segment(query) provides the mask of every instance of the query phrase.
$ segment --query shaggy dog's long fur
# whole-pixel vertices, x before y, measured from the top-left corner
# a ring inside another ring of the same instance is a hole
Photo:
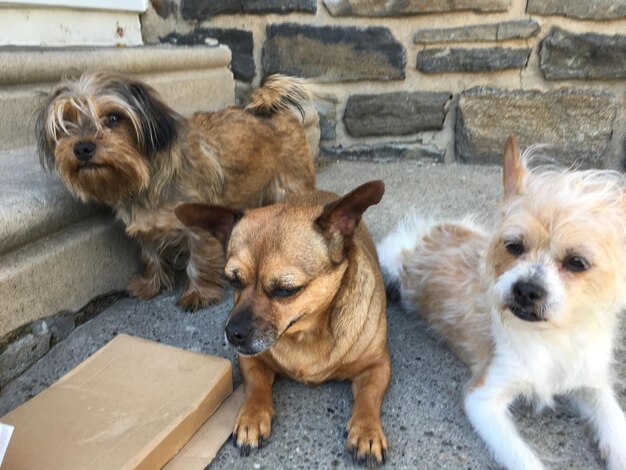
[[[285,76],[271,76],[261,88],[253,92],[246,110],[230,107],[220,111],[196,113],[187,120],[165,104],[154,89],[136,79],[107,73],[87,73],[74,80],[65,80],[53,89],[40,112],[37,124],[39,156],[44,167],[56,170],[69,190],[84,201],[95,201],[109,205],[126,225],[126,232],[141,243],[144,273],[133,278],[127,288],[131,295],[149,299],[164,289],[172,289],[175,266],[186,266],[188,282],[177,303],[185,309],[196,309],[222,299],[225,281],[223,277],[224,257],[220,244],[209,235],[189,232],[174,215],[174,209],[179,203],[196,202],[216,204],[242,209],[275,202],[286,195],[313,188],[315,181],[313,159],[298,115],[288,108],[294,107],[301,111],[304,102],[311,97],[305,81]]]

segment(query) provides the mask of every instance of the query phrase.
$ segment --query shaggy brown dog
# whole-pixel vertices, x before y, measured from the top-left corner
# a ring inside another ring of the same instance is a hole
[[[288,198],[277,204],[242,213],[223,208],[198,204],[184,204],[175,211],[185,225],[207,230],[228,245],[225,273],[235,290],[234,306],[227,319],[226,336],[239,354],[239,364],[246,390],[246,397],[235,424],[234,439],[244,455],[260,445],[269,437],[273,412],[272,401],[272,384],[277,373],[311,385],[331,380],[351,380],[354,400],[352,414],[347,426],[347,445],[356,461],[370,465],[383,463],[386,459],[387,443],[380,420],[380,409],[390,378],[390,361],[387,348],[386,297],[374,244],[360,219],[365,210],[380,201],[385,188],[381,181],[374,181],[363,185],[341,198],[331,193],[320,191],[309,192]]]
[[[110,205],[125,224],[127,233],[140,241],[145,272],[131,279],[128,289],[131,295],[148,299],[173,286],[175,267],[186,262],[187,284],[177,304],[186,309],[197,309],[222,299],[224,256],[220,244],[212,237],[190,235],[174,215],[174,207],[185,202],[202,202],[242,209],[275,202],[285,195],[313,188],[315,181],[313,160],[300,121],[288,108],[295,107],[302,113],[302,103],[310,97],[305,81],[285,76],[271,76],[260,89],[253,91],[247,110],[231,107],[220,111],[197,113],[187,120],[167,106],[152,88],[134,79],[105,73],[87,73],[75,80],[66,80],[53,89],[39,116],[37,126],[39,156],[45,168],[55,168],[70,191],[85,201],[94,201]]]

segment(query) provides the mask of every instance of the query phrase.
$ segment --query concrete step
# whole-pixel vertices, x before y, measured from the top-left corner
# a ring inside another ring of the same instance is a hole
[[[96,215],[48,235],[0,257],[0,338],[21,326],[37,319],[65,310],[77,310],[95,297],[104,293],[124,289],[130,275],[139,268],[137,245],[126,237],[122,226],[113,222],[109,216]]]
[[[55,174],[47,174],[40,166],[34,150],[35,139],[34,132],[35,115],[42,99],[42,93],[48,90],[66,74],[75,75],[85,70],[106,70],[135,75],[155,87],[170,106],[185,115],[201,110],[215,110],[234,103],[234,81],[229,68],[231,53],[225,46],[187,48],[177,47],[39,49],[9,48],[0,49],[0,158],[0,299],[0,340],[16,328],[63,310],[76,310],[97,296],[107,292],[124,289],[131,274],[138,269],[137,245],[124,235],[123,227],[115,223],[105,208],[81,203],[68,192]]]
[[[123,48],[64,48],[56,49],[34,48],[0,48],[0,148],[0,152],[35,145],[34,127],[38,110],[47,91],[65,76],[74,76],[85,70],[103,70],[133,75],[155,87],[167,103],[181,113],[187,115],[199,110],[213,110],[234,103],[234,82],[229,68],[231,53],[225,46],[200,47],[146,46]]]
[[[47,234],[52,233],[88,217],[96,211],[97,207],[84,204],[72,196],[63,185],[56,174],[47,174],[39,165],[33,152],[22,151],[5,152],[0,159],[0,218],[3,222],[0,226],[0,256],[31,242]]]

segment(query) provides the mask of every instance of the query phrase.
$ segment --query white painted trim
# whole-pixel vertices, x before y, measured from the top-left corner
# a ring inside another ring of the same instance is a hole
[[[138,13],[134,12],[51,8],[8,8],[0,8],[3,26],[0,30],[0,45],[56,47],[73,46],[135,46],[142,45],[141,27]]]
[[[38,7],[36,6],[84,9],[93,9],[111,11],[121,11],[146,12],[148,5],[148,0],[0,0],[0,7],[6,6],[17,7]]]

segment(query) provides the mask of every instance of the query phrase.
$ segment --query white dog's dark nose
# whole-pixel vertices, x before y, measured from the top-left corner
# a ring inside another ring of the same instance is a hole
[[[94,156],[96,148],[96,144],[90,141],[78,141],[74,146],[73,150],[76,157],[77,158],[82,161],[88,161]]]
[[[531,307],[542,301],[545,297],[547,292],[543,287],[535,283],[527,281],[517,281],[512,287],[512,292],[516,303],[523,307]]]

